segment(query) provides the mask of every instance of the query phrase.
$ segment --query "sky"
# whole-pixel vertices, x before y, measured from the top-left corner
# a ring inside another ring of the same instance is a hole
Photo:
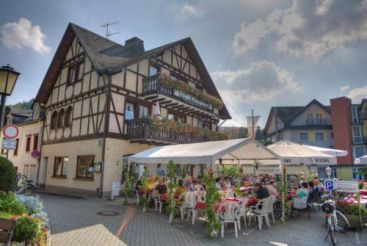
[[[9,64],[21,73],[13,94],[6,99],[9,104],[31,99],[35,97],[69,21],[100,34],[104,36],[105,30],[102,25],[109,22],[119,22],[111,27],[111,32],[119,32],[110,37],[113,41],[123,44],[126,39],[137,36],[144,40],[145,48],[149,49],[187,37],[192,38],[226,105],[233,119],[226,122],[225,125],[246,126],[245,118],[254,110],[255,114],[261,116],[259,123],[263,127],[272,106],[298,106],[305,105],[315,98],[327,106],[331,97],[349,96],[354,103],[359,103],[363,97],[367,97],[367,0],[228,0],[130,0],[66,0],[62,1],[26,0],[3,1],[0,11],[0,65]]]

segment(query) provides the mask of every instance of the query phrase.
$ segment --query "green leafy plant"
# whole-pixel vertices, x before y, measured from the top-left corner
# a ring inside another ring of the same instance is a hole
[[[149,174],[148,170],[145,167],[143,174],[141,178],[141,185],[143,188],[143,193],[140,199],[140,202],[143,207],[143,211],[146,211],[148,203],[147,190],[147,178]]]
[[[220,199],[220,195],[218,191],[215,186],[215,179],[211,176],[213,175],[206,175],[203,177],[203,181],[206,186],[206,203],[205,212],[207,219],[207,227],[209,235],[212,237],[216,235],[220,227],[220,222],[217,217],[214,208],[214,204]]]
[[[128,197],[130,197],[132,192],[132,179],[130,178],[129,171],[129,167],[124,174],[125,178],[125,181],[123,186],[124,200],[124,205],[127,205],[128,203]]]
[[[15,191],[16,185],[16,172],[15,168],[12,163],[12,162],[5,158],[0,156],[0,191],[4,191],[6,192],[11,191]]]
[[[27,208],[21,201],[17,200],[14,194],[15,193],[7,192],[0,192],[0,211],[10,213],[14,215],[21,215],[28,212]]]
[[[177,165],[172,161],[169,161],[168,166],[167,164],[169,182],[168,185],[168,209],[170,217],[173,218],[173,217],[175,213],[175,204],[174,200],[173,191],[174,190],[176,186],[175,179]]]
[[[30,216],[25,216],[17,219],[12,240],[18,242],[24,242],[26,246],[27,245],[32,242],[36,240],[37,240],[37,238],[41,233],[41,227],[37,219]]]

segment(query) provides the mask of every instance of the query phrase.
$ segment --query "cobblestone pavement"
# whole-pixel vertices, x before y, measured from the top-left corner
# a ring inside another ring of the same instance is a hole
[[[326,231],[322,224],[323,218],[318,214],[313,214],[310,220],[300,218],[291,221],[284,225],[279,223],[261,231],[253,228],[240,230],[238,239],[235,238],[233,229],[229,226],[225,231],[225,238],[211,239],[206,236],[206,228],[199,222],[194,226],[188,221],[181,222],[179,218],[174,219],[173,223],[169,225],[167,216],[159,214],[152,209],[147,212],[143,213],[140,207],[133,205],[123,206],[121,200],[109,201],[97,198],[78,199],[49,195],[41,195],[50,218],[52,238],[52,246],[58,246],[63,245],[67,246],[80,245],[135,245],[172,245],[176,246],[185,245],[271,245],[283,246],[292,245],[308,246],[331,245],[330,241],[324,242]],[[361,232],[352,231],[345,234],[337,234],[338,245],[367,245],[367,234],[365,230]],[[101,211],[118,212],[116,216],[104,216],[96,214]]]

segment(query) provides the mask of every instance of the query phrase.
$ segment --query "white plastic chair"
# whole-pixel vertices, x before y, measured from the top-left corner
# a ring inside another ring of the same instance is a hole
[[[259,201],[256,205],[257,206],[251,206],[251,213],[257,218],[259,225],[259,229],[262,230],[263,219],[265,219],[265,221],[268,227],[270,228],[269,209],[271,201],[271,200],[270,196]],[[249,226],[251,223],[251,217],[250,219]]]
[[[183,205],[180,209],[181,214],[181,218],[183,221],[185,211],[186,209],[188,216],[189,219],[190,215],[192,216],[192,225],[196,224],[195,223],[196,215],[197,212],[195,208],[196,206],[196,204],[199,199],[199,197],[197,193],[195,192],[186,192],[184,197],[185,199]]]
[[[228,190],[225,192],[225,196],[226,198],[231,197],[235,197],[235,194],[233,190]]]
[[[237,239],[238,237],[238,230],[237,232],[238,223],[237,218],[238,220],[238,213],[239,207],[237,203],[235,202],[225,202],[224,205],[225,210],[223,214],[220,216],[221,224],[221,236],[223,239],[224,235],[224,227],[229,223],[233,223],[234,225],[235,235]]]
[[[205,201],[205,198],[206,192],[202,185],[198,184],[196,185],[195,186],[195,190],[199,196],[202,201]]]
[[[238,227],[240,231],[241,229],[241,218],[243,218],[245,223],[245,228],[247,228],[247,216],[248,210],[247,206],[248,198],[242,198],[241,200],[241,204],[239,204],[239,209],[238,216],[237,221],[238,219]]]
[[[268,211],[269,209],[269,214],[271,215],[273,222],[274,223],[275,223],[274,208],[274,204],[276,200],[276,198],[272,196],[268,197],[270,198],[269,206]]]

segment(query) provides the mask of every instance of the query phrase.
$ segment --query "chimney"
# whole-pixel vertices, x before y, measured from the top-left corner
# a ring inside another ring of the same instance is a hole
[[[126,48],[133,50],[136,54],[141,54],[145,52],[144,43],[144,41],[137,37],[134,37],[125,41],[125,48]]]

